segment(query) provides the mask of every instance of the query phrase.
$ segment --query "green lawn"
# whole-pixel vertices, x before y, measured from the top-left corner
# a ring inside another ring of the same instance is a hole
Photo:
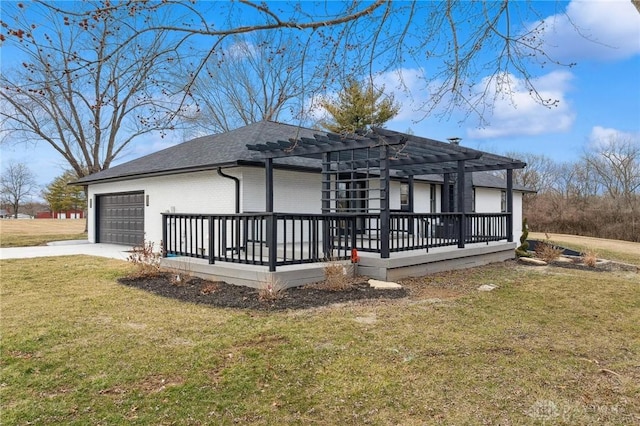
[[[179,302],[120,285],[115,280],[130,268],[120,261],[81,256],[3,261],[0,299],[2,344],[0,387],[2,424],[267,424],[393,424],[412,425],[435,424],[637,424],[640,420],[640,275],[633,273],[605,273],[498,265],[422,279],[425,286],[462,282],[467,289],[485,283],[499,284],[499,289],[487,293],[471,291],[453,299],[430,299],[414,296],[408,300],[344,305],[303,311],[270,313],[219,309]]]

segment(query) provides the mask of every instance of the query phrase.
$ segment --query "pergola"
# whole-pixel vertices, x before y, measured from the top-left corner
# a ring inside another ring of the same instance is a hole
[[[379,200],[370,207],[368,203],[366,212],[374,211],[380,214],[381,258],[389,258],[389,227],[390,212],[389,192],[391,177],[407,180],[409,189],[409,210],[413,211],[412,201],[414,177],[423,175],[436,174],[444,176],[442,212],[450,211],[449,202],[450,192],[449,182],[455,177],[458,212],[465,214],[465,175],[472,172],[506,170],[507,212],[513,213],[513,169],[525,168],[526,164],[514,159],[460,146],[455,143],[447,143],[379,128],[356,134],[343,135],[331,133],[325,134],[315,134],[313,138],[304,138],[247,145],[248,149],[257,153],[265,162],[266,184],[266,211],[273,213],[273,159],[289,157],[302,157],[321,160],[322,170],[322,213],[329,213],[337,211],[358,213],[357,201]],[[359,183],[379,178],[379,187],[374,191]],[[513,242],[513,221],[508,220],[508,240]],[[348,195],[346,204],[337,202],[340,192]]]

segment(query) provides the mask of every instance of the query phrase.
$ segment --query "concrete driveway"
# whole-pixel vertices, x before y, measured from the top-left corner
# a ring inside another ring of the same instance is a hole
[[[9,259],[31,258],[57,256],[76,255],[88,255],[123,260],[127,260],[129,255],[128,251],[132,249],[132,247],[121,245],[97,243],[99,244],[92,244],[85,240],[75,240],[71,241],[52,242],[45,246],[5,248],[0,248],[0,260]]]

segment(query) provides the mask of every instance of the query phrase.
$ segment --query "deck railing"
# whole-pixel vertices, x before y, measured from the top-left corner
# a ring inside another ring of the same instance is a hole
[[[383,254],[380,214],[299,214],[277,213],[249,213],[226,215],[163,213],[163,251],[166,256],[182,256],[206,259],[212,264],[217,261],[269,266],[271,271],[282,265],[318,262],[330,259],[337,260],[350,259],[352,249]],[[503,240],[508,238],[509,213],[491,214],[433,213],[426,214],[393,212],[390,216],[388,242],[389,252],[396,252],[454,245],[461,247],[466,243],[473,243]]]

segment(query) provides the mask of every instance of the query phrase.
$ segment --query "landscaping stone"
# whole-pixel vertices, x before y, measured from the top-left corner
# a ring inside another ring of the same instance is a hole
[[[544,261],[539,259],[533,258],[521,257],[517,260],[522,263],[530,265],[539,266],[544,266],[548,263]]]
[[[372,279],[368,279],[368,283],[372,288],[379,289],[400,289],[403,287],[399,284],[394,282],[389,282]]]
[[[493,284],[483,284],[476,289],[479,291],[491,291],[499,287]]]
[[[564,263],[574,263],[574,260],[570,258],[565,256],[562,256],[555,260],[555,262]]]

